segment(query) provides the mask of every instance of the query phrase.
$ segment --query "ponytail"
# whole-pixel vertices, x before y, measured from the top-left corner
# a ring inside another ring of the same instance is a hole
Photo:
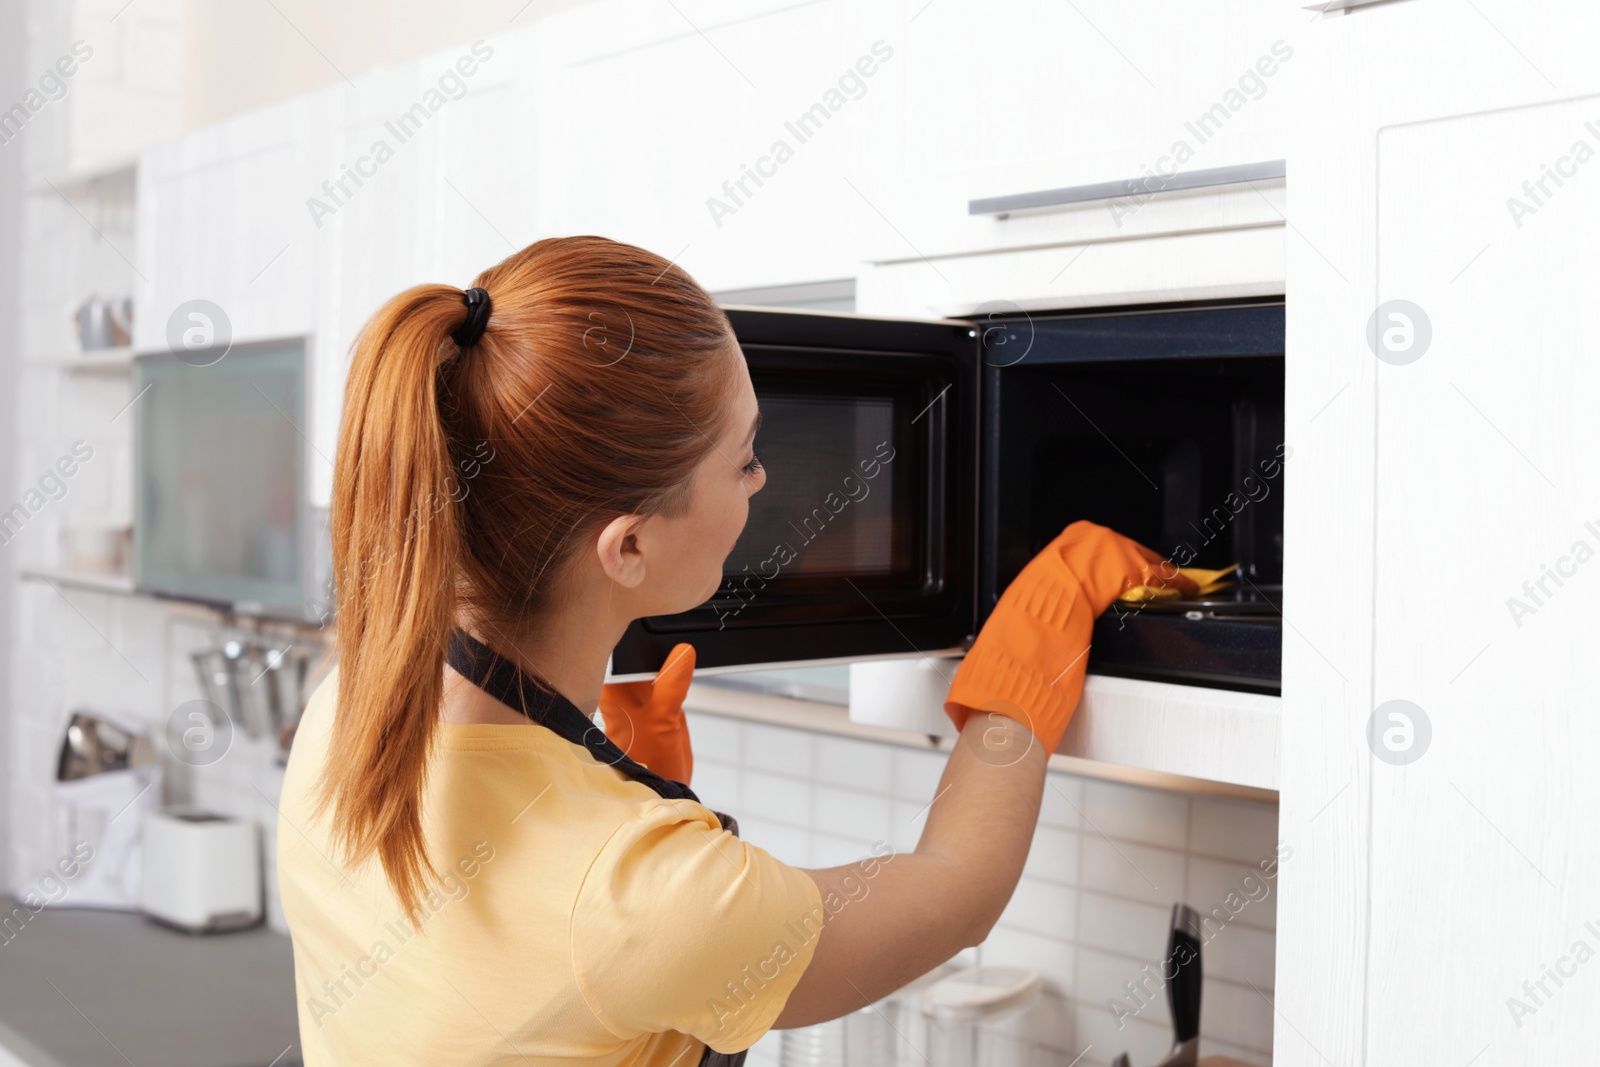
[[[451,491],[453,463],[439,405],[445,368],[459,353],[447,336],[461,325],[465,312],[461,291],[450,286],[422,284],[394,297],[374,316],[357,339],[348,378],[338,443],[330,519],[337,598],[338,702],[331,743],[319,784],[318,815],[332,805],[332,842],[354,866],[377,854],[412,926],[421,914],[426,876],[438,876],[425,852],[420,805],[442,696],[445,649],[455,617],[460,521]]]
[[[649,251],[595,236],[541,239],[480,274],[474,283],[493,298],[439,284],[413,287],[382,306],[355,342],[341,419],[331,512],[340,683],[330,749],[318,784],[317,815],[331,809],[331,841],[351,866],[376,855],[413,926],[435,869],[427,856],[420,817],[428,760],[442,701],[445,651],[458,615],[497,633],[530,640],[543,625],[557,625],[561,594],[574,560],[593,546],[593,533],[617,516],[668,513],[671,502],[686,499],[695,474],[725,426],[740,351],[721,307],[679,267]],[[492,446],[491,459],[467,457],[470,443]]]

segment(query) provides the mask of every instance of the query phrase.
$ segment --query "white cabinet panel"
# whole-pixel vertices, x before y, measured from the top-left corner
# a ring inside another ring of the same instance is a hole
[[[234,342],[311,334],[307,423],[299,428],[314,445],[309,478],[313,502],[326,503],[333,450],[337,398],[329,399],[327,339],[321,326],[335,265],[318,205],[331,203],[326,184],[341,178],[335,132],[343,118],[343,85],[246,114],[160,145],[141,158],[140,231],[141,284],[135,318],[136,347],[142,351],[167,350],[167,323],[187,300],[207,299],[223,310]]]
[[[1600,580],[1585,564],[1600,552],[1600,424],[1593,412],[1600,385],[1589,305],[1600,286],[1600,185],[1569,159],[1573,145],[1599,150],[1600,96],[1386,129],[1378,141],[1378,299],[1411,301],[1431,323],[1431,343],[1416,363],[1378,368],[1374,700],[1412,700],[1432,719],[1432,747],[1411,767],[1373,769],[1371,856],[1384,892],[1373,895],[1369,1001],[1375,1008],[1406,994],[1409,1018],[1372,1009],[1368,1041],[1402,1059],[1421,1059],[1430,1050],[1472,1056],[1487,1042],[1503,1045],[1505,1059],[1570,1063],[1592,1053],[1592,1016],[1600,975],[1575,975],[1571,992],[1552,984],[1531,996],[1521,987],[1584,939],[1593,951],[1600,859],[1593,837],[1600,785],[1589,764],[1600,749],[1600,720],[1583,710],[1600,705],[1600,681],[1586,663],[1600,641],[1600,620],[1588,600]],[[1401,975],[1424,958],[1471,980],[1411,985]],[[1565,157],[1568,179],[1527,200],[1522,185]],[[1438,891],[1441,871],[1470,875],[1472,889],[1442,894],[1448,906],[1418,906]],[[1519,227],[1507,206],[1513,198],[1530,206]]]
[[[140,268],[148,280],[140,290],[136,342],[143,349],[164,348],[166,319],[184,301],[202,297],[224,308],[237,341],[311,333],[312,392],[307,433],[314,446],[310,486],[312,503],[326,506],[350,344],[380,304],[413,284],[430,281],[466,286],[473,276],[531,238],[532,126],[527,54],[526,31],[492,42],[465,45],[394,68],[370,71],[344,83],[186,135],[148,152],[141,166]]]
[[[306,332],[312,327],[316,299],[317,259],[305,203],[329,172],[329,101],[306,98],[254,112],[162,145],[146,153],[141,164],[139,257],[142,278],[135,324],[135,345],[142,350],[165,348],[168,317],[185,301],[206,298],[224,310],[239,341]]]
[[[865,269],[858,282],[857,309],[863,313],[890,316],[931,317],[1003,314],[1023,310],[1093,307],[1197,299],[1217,299],[1276,295],[1284,292],[1284,227],[1279,225],[1155,236],[1144,239],[1047,246],[994,255],[979,254],[874,265]],[[1281,185],[1270,194],[1281,201]]]
[[[1250,196],[1227,202],[1184,198],[1176,208],[1159,200],[1094,205],[1003,220],[967,216],[969,200],[1131,178],[1159,184],[1158,175],[1282,158],[1289,100],[1287,81],[1295,60],[1294,31],[1308,16],[1276,0],[1217,6],[1170,0],[1136,6],[1101,0],[1068,4],[1008,0],[982,5],[932,3],[912,12],[904,28],[903,109],[884,116],[883,138],[900,142],[900,164],[866,175],[863,190],[883,212],[866,234],[874,261],[1205,228],[1274,217]]]
[[[852,186],[861,163],[881,153],[875,112],[889,103],[902,59],[892,38],[900,13],[889,5],[829,2],[787,6],[760,16],[722,4],[681,4],[687,20],[661,5],[611,0],[550,21],[541,44],[539,227],[542,234],[597,233],[646,247],[678,261],[706,287],[720,289],[854,276],[861,250],[857,235],[877,215]],[[602,18],[608,26],[655,27],[657,39],[618,48],[595,28]]]
[[[1596,94],[1600,80],[1585,50],[1600,33],[1594,11],[1416,3],[1377,4],[1317,22],[1298,35],[1289,164],[1287,435],[1294,449],[1286,495],[1286,587],[1306,591],[1286,603],[1280,833],[1295,852],[1280,880],[1275,1063],[1578,1062],[1590,1056],[1596,971],[1536,985],[1585,932],[1600,879],[1591,842],[1600,789],[1582,763],[1600,739],[1584,707],[1596,698],[1584,654],[1596,642],[1575,557],[1600,489],[1586,459],[1598,445],[1587,403],[1598,383],[1587,347],[1587,300],[1598,280],[1590,252],[1600,231],[1600,191],[1576,165],[1518,227],[1508,203],[1583,140],[1600,149],[1584,122],[1600,114]],[[1391,747],[1367,734],[1376,709],[1393,699],[1415,702],[1431,721],[1431,741],[1413,762],[1396,765]],[[1383,314],[1392,342],[1380,361],[1366,338],[1375,311],[1392,299],[1419,305],[1432,337],[1418,359],[1404,363],[1405,321]],[[1507,604],[1550,566],[1573,569],[1530,616],[1518,627]],[[1518,1017],[1511,997],[1533,1010]]]

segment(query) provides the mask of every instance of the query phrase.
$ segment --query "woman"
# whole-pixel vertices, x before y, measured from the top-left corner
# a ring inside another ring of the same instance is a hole
[[[760,414],[743,356],[720,309],[682,270],[646,251],[593,236],[539,241],[482,274],[470,291],[432,284],[405,291],[377,313],[354,346],[339,440],[332,511],[340,662],[309,703],[286,771],[277,848],[282,905],[292,933],[305,1063],[658,1065],[733,1062],[768,1029],[823,1022],[869,1004],[987,936],[1019,878],[1041,799],[1046,764],[1077,701],[1091,621],[1129,584],[1160,584],[1155,554],[1087,522],[1069,527],[1009,588],[957,673],[946,709],[961,732],[914,851],[824,870],[793,869],[736,836],[734,822],[701,806],[685,783],[689,759],[681,705],[693,649],[680,645],[656,684],[610,690],[606,729],[627,743],[632,759],[593,725],[609,653],[631,620],[685,611],[711,597],[765,475],[752,448]]]

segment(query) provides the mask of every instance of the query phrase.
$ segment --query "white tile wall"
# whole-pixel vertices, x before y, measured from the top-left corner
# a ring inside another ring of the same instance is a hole
[[[1017,1063],[1103,1065],[1125,1050],[1136,1063],[1157,1061],[1171,1044],[1170,1014],[1159,991],[1142,1007],[1125,994],[1124,983],[1140,981],[1146,964],[1155,972],[1165,954],[1171,904],[1182,900],[1206,915],[1222,905],[1260,860],[1275,856],[1277,809],[1271,805],[1169,792],[1051,773],[1023,878],[1001,921],[969,962],[1016,964],[1040,970],[1047,994],[1039,1006],[1006,1028],[1014,1044],[985,1046],[984,1064]],[[912,850],[947,757],[938,752],[833,736],[691,712],[696,789],[710,806],[738,815],[743,836],[793,865],[826,866],[858,859],[880,838],[900,850]],[[1247,902],[1203,947],[1202,1051],[1263,1065],[1271,1063],[1276,882],[1264,881],[1268,896]],[[775,1067],[783,1036],[774,1031],[752,1050],[751,1067]],[[922,1043],[908,1032],[902,1062],[921,1063]],[[1114,996],[1137,1013],[1119,1020],[1108,1004]]]

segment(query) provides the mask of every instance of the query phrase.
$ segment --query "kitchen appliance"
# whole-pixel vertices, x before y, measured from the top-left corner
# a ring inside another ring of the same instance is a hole
[[[133,308],[131,296],[113,300],[92,295],[74,311],[72,322],[81,346],[85,351],[129,345],[131,338]]]
[[[263,920],[263,885],[258,826],[253,822],[184,805],[148,812],[144,825],[145,860],[140,900],[143,913],[156,922],[192,933],[212,933],[249,928]]]
[[[1276,694],[1280,684],[1284,443],[1284,307],[1280,300],[920,321],[809,311],[725,308],[742,347],[764,418],[755,445],[769,476],[724,567],[724,585],[706,603],[677,615],[635,620],[612,653],[612,680],[652,677],[676,642],[693,643],[700,672],[958,654],[966,649],[1005,588],[1028,560],[1072,520],[1089,519],[1114,528],[1187,566],[1240,567],[1234,587],[1204,601],[1118,606],[1097,623],[1088,666],[1095,672]]]
[[[77,711],[70,716],[59,752],[54,788],[57,804],[53,853],[58,857],[74,856],[83,862],[62,885],[59,895],[47,896],[44,903],[54,906],[137,910],[141,872],[141,823],[143,814],[160,803],[162,768],[141,724],[114,713]]]
[[[1024,1012],[1039,1000],[1043,981],[1038,971],[1021,967],[985,965],[962,970],[945,978],[921,992],[921,1009],[928,1022],[928,1067],[977,1067],[1003,1058],[985,1046],[1005,1039],[993,1027]]]
[[[1165,979],[1169,969],[1174,972],[1166,981],[1166,993],[1175,1034],[1173,1048],[1155,1067],[1194,1067],[1199,1061],[1199,1034],[1203,975],[1201,959],[1201,925],[1198,912],[1184,904],[1178,903],[1173,906],[1169,933],[1168,950],[1162,965],[1162,974]],[[1112,1067],[1132,1067],[1125,1051],[1112,1061]]]
[[[327,553],[321,551],[308,493],[307,344],[302,338],[185,352],[182,360],[170,352],[141,354],[134,359],[134,423],[135,495],[134,584],[141,592],[202,602],[236,613],[322,622],[317,598],[325,586]]]

